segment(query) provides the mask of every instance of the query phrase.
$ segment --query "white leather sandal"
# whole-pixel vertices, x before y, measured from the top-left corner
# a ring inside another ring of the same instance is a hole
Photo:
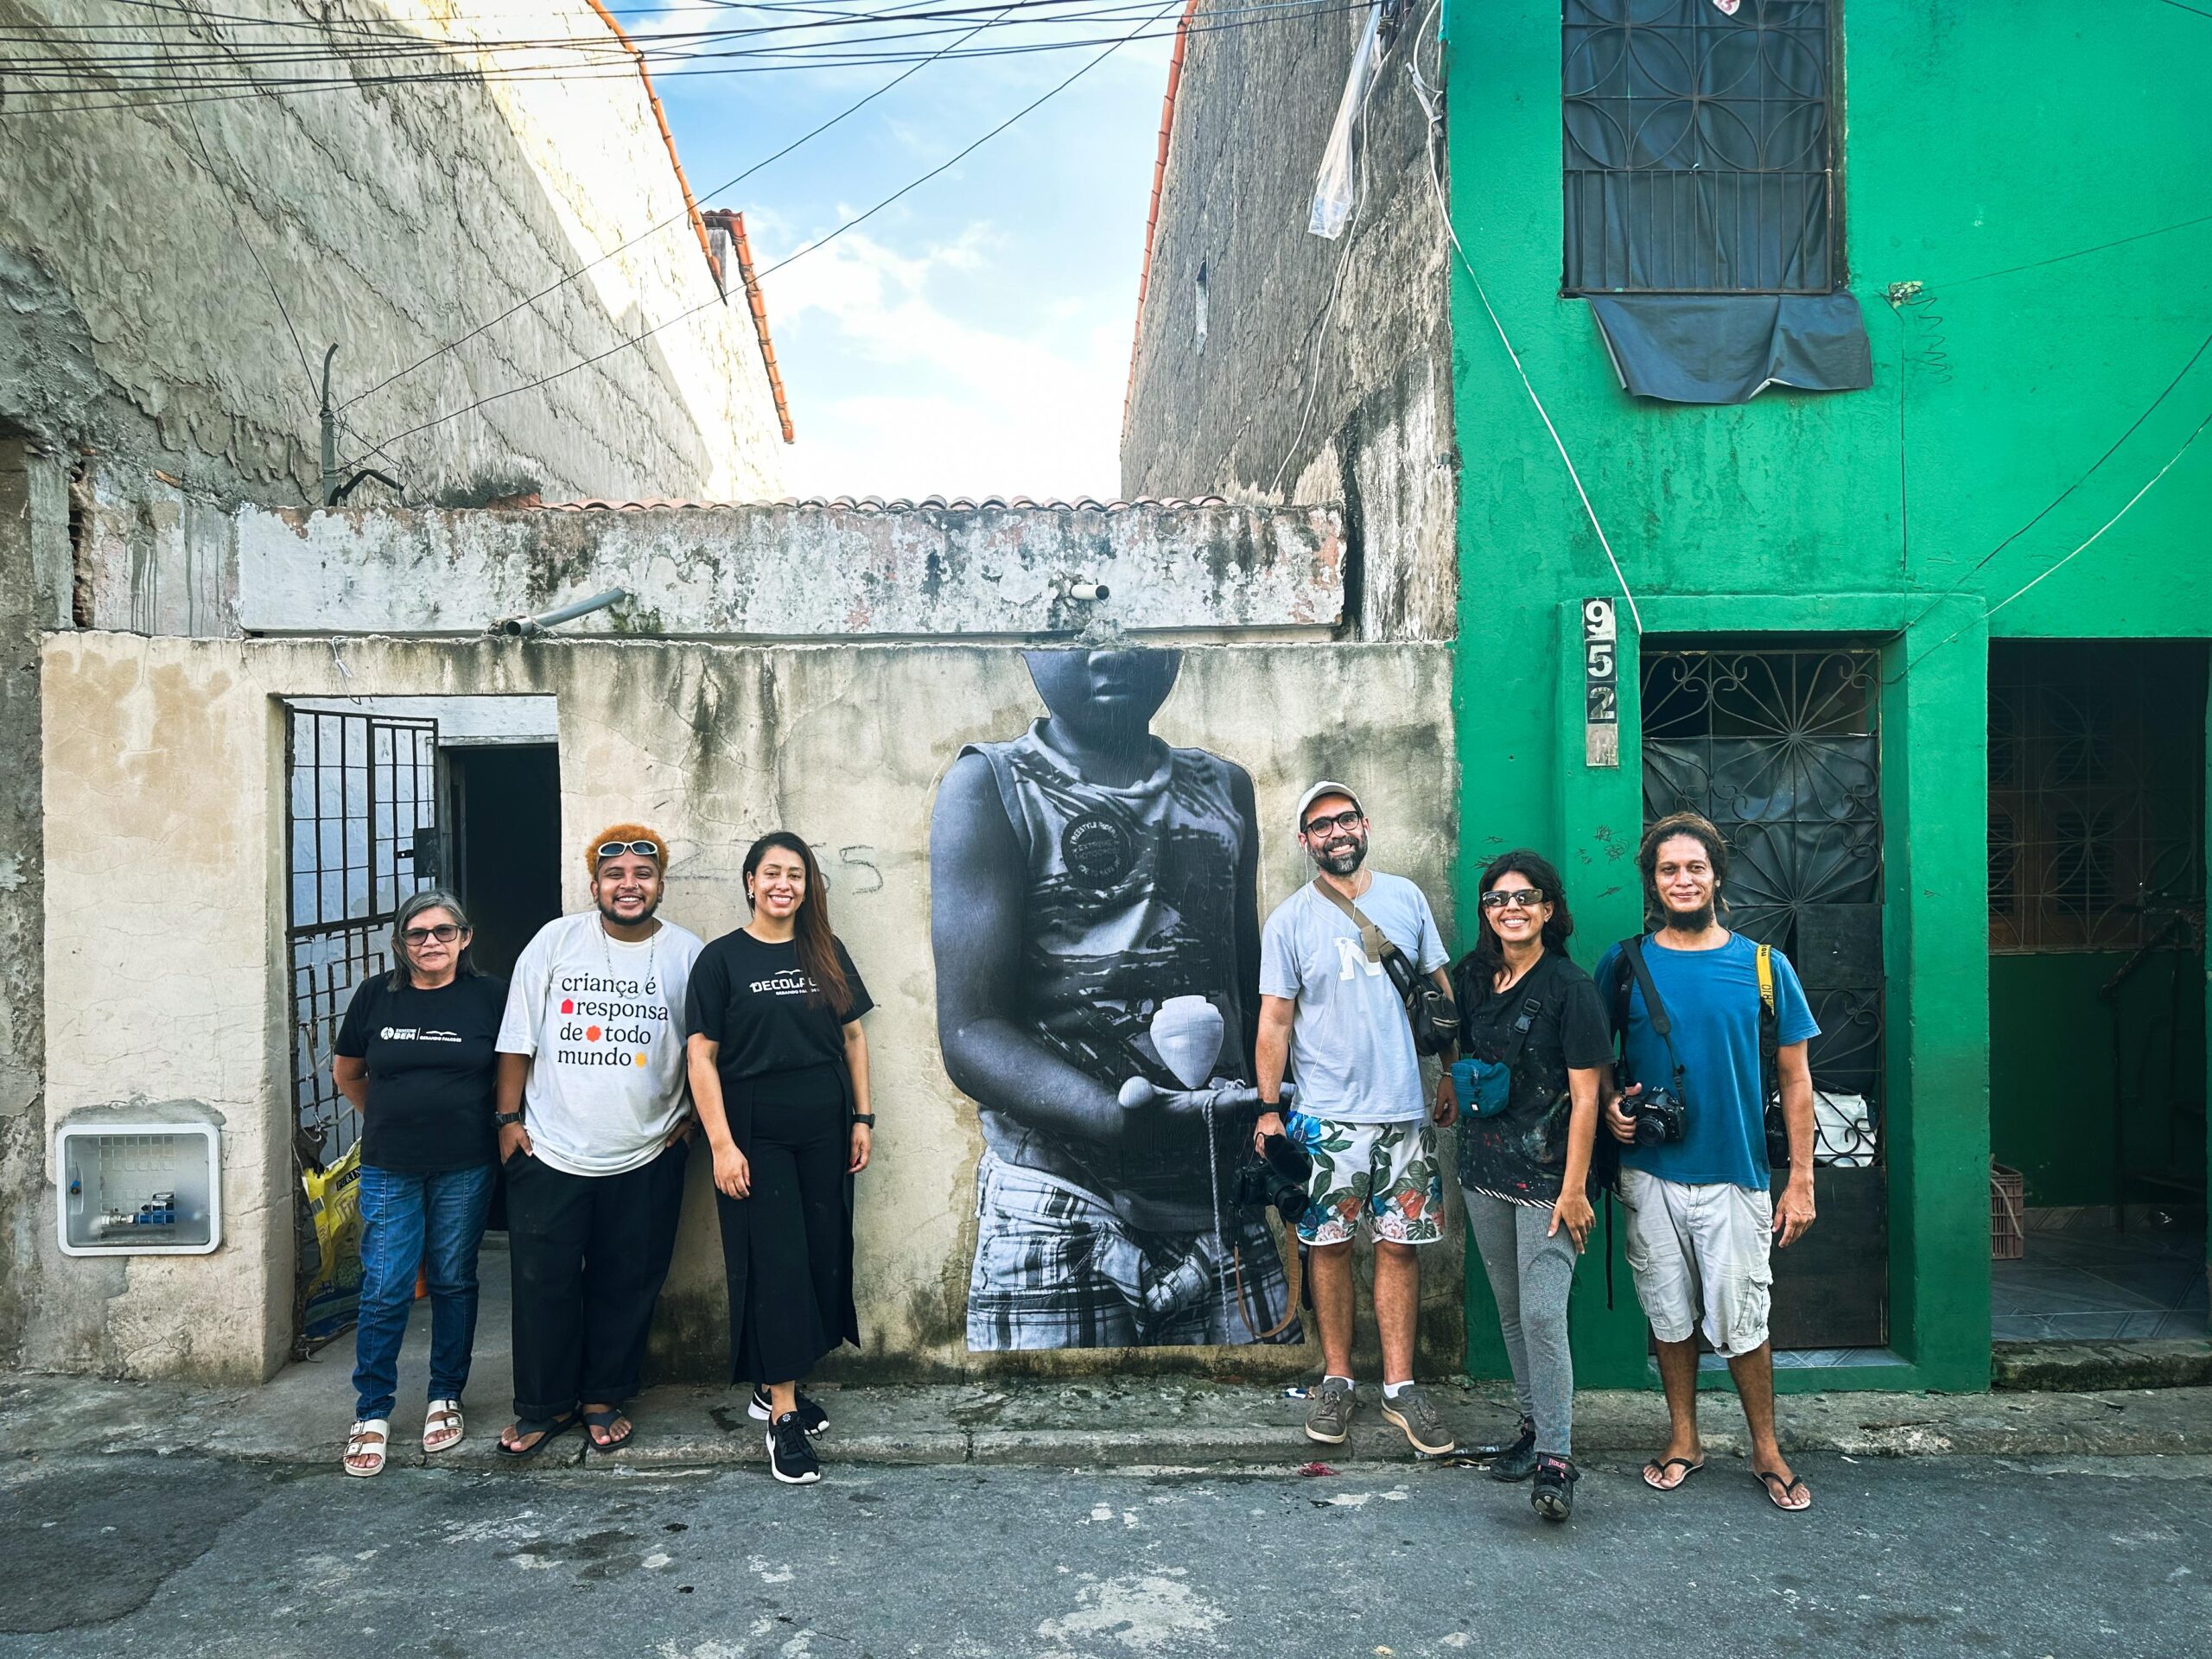
[[[441,1452],[458,1444],[465,1436],[465,1424],[461,1404],[456,1398],[432,1400],[429,1404],[423,1439],[423,1450],[429,1453]]]
[[[381,1473],[385,1465],[389,1428],[388,1419],[358,1420],[353,1424],[341,1463],[342,1471],[349,1476],[369,1478]],[[356,1459],[373,1459],[367,1467],[356,1466]]]

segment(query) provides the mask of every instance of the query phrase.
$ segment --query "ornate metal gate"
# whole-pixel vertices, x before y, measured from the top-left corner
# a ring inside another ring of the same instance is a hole
[[[1645,651],[1643,658],[1643,785],[1647,823],[1674,810],[1694,810],[1713,820],[1731,845],[1728,925],[1783,950],[1798,970],[1822,1033],[1809,1046],[1820,1123],[1815,1171],[1820,1222],[1802,1243],[1777,1255],[1774,1331],[1777,1349],[1879,1346],[1886,1340],[1887,1220],[1884,1141],[1882,837],[1879,791],[1879,671],[1874,651],[1837,647],[1765,649],[1714,646]]]
[[[353,991],[364,979],[391,969],[385,936],[400,899],[430,883],[432,872],[417,865],[416,843],[435,823],[437,728],[435,721],[295,709],[288,710],[289,923],[288,934],[292,994],[296,1136],[302,1162],[318,1165],[339,1157],[359,1138],[359,1114],[335,1090],[329,1073],[333,1044]]]

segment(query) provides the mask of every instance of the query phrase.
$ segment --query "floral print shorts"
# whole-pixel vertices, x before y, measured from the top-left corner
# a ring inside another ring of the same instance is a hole
[[[1442,1237],[1443,1186],[1433,1127],[1424,1118],[1383,1123],[1346,1122],[1290,1113],[1285,1121],[1288,1135],[1312,1158],[1313,1172],[1308,1185],[1309,1208],[1297,1227],[1300,1238],[1309,1245],[1326,1246],[1348,1242],[1357,1235],[1363,1212],[1376,1238],[1408,1245],[1429,1244]]]

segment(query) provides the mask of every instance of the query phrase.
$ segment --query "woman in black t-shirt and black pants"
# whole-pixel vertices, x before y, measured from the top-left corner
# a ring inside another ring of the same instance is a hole
[[[784,1484],[813,1483],[820,1470],[808,1438],[827,1427],[827,1416],[796,1384],[840,1342],[860,1342],[852,1290],[851,1178],[869,1163],[873,1129],[866,1042],[859,1021],[874,1003],[830,923],[818,867],[804,840],[779,830],[753,843],[743,865],[752,921],[707,945],[692,969],[686,1009],[691,1093],[710,1147],[728,1281],[733,1376],[753,1383],[750,1414],[766,1421],[772,1471]]]
[[[1571,1514],[1576,1471],[1571,1460],[1573,1378],[1567,1307],[1577,1260],[1593,1221],[1590,1179],[1601,1090],[1613,1055],[1610,1031],[1593,982],[1565,952],[1572,923],[1558,871],[1538,854],[1520,849],[1494,859],[1480,878],[1478,943],[1454,968],[1464,1054],[1510,1069],[1503,1108],[1493,1116],[1462,1116],[1459,1129],[1459,1169],[1470,1222],[1499,1312],[1501,1329],[1522,1414],[1520,1435],[1491,1464],[1493,1477],[1508,1481],[1535,1477],[1532,1504],[1545,1519],[1563,1522]]]
[[[495,1042],[507,994],[505,982],[478,973],[470,957],[471,930],[458,899],[441,889],[412,893],[399,905],[391,928],[392,970],[362,983],[349,1004],[334,1046],[334,1082],[362,1118],[359,1190],[362,1271],[356,1335],[357,1412],[342,1465],[347,1475],[374,1476],[385,1467],[400,1353],[420,1274],[426,1272],[431,1304],[431,1353],[423,1450],[444,1452],[464,1437],[461,1396],[470,1370],[478,1306],[478,1255],[495,1177]]]

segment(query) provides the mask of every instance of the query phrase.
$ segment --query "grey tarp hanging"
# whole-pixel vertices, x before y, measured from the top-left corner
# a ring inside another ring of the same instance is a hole
[[[1827,295],[1586,295],[1624,388],[1635,394],[1681,404],[1745,404],[1770,384],[1817,391],[1864,390],[1872,385],[1870,347],[1858,302],[1847,290]]]

